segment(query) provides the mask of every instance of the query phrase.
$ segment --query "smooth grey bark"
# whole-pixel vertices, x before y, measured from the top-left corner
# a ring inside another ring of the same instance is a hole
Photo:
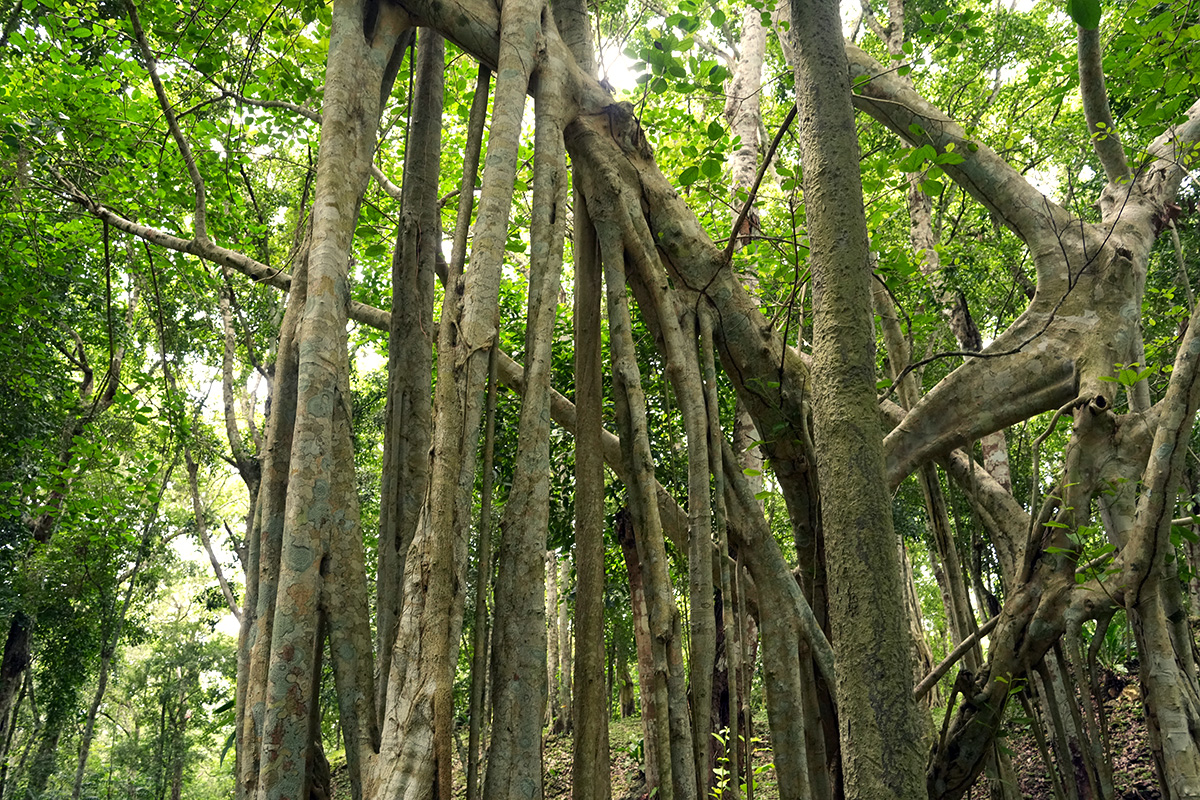
[[[764,681],[775,762],[781,797],[807,798],[811,796],[804,711],[804,689],[800,667],[801,641],[804,617],[796,603],[804,603],[799,587],[783,559],[731,447],[723,445],[723,470],[726,477],[726,501],[730,511],[729,537],[745,560],[759,594],[759,621],[762,627],[762,650]],[[743,645],[739,658],[745,670],[750,664],[745,657],[744,628],[737,638]],[[747,743],[752,739],[748,719],[744,718],[739,725]],[[747,686],[738,687],[743,706],[748,707]],[[746,782],[751,785],[753,764],[744,763]]]
[[[1039,279],[1045,278],[1047,294],[1054,299],[1056,288],[1053,284],[1065,267],[1060,262],[1056,267],[1047,256],[1056,245],[1061,252],[1063,244],[1073,245],[1066,233],[1071,225],[1058,225],[1069,220],[1055,212],[1053,208],[1035,193],[1027,191],[1009,169],[1007,173],[994,157],[980,147],[966,166],[957,171],[959,179],[971,184],[976,192],[1013,226],[1026,231],[1033,238],[1037,238],[1035,229],[1049,220],[1048,232],[1034,249],[1039,259]],[[890,449],[899,456],[893,461],[892,478],[907,471],[907,466],[922,460],[929,454],[943,452],[957,441],[968,441],[980,429],[1003,423],[1002,417],[985,414],[983,419],[971,421],[968,426],[974,428],[964,432],[958,424],[963,421],[943,412],[962,406],[966,398],[980,396],[979,388],[992,389],[990,382],[1003,370],[994,366],[986,367],[977,364],[960,373],[947,384],[958,388],[946,389],[936,401],[931,400],[915,411],[908,421],[891,440]],[[1129,203],[1119,190],[1106,194],[1106,215],[1116,207],[1129,212],[1129,217],[1122,217],[1122,234],[1135,229],[1150,230],[1154,215],[1161,209],[1163,197],[1169,197],[1178,185],[1178,170],[1175,166],[1163,167],[1162,148],[1152,155],[1160,160],[1152,164],[1146,172],[1151,177]],[[1034,385],[1033,398],[1016,397],[1023,404],[1020,414],[1035,408],[1053,408],[1069,399],[1074,392],[1073,381],[1075,366],[1068,357],[1049,365],[1043,373],[1050,376],[1030,384],[1022,381],[1030,375],[1029,371],[1006,375],[1008,384],[1027,388]],[[905,131],[913,120],[911,109],[903,98],[887,97],[886,76],[876,76],[860,98],[864,105],[873,106],[880,115],[888,117],[898,130]],[[1091,348],[1078,363],[1083,365],[1080,374],[1091,389],[1098,375],[1109,368],[1113,350],[1107,346]],[[1128,249],[1132,258],[1109,259],[1111,250],[1093,263],[1101,264],[1108,259],[1112,268],[1105,277],[1116,278],[1142,267],[1141,259],[1148,248],[1140,245]],[[664,238],[664,250],[673,254],[676,262],[685,261],[686,248],[679,247],[680,241],[679,228],[668,225],[656,225],[656,229]],[[486,10],[480,15],[462,15],[463,19],[447,23],[446,28],[477,34],[491,25]],[[655,209],[662,198],[652,189],[642,194],[652,208],[648,214],[660,220],[667,220],[669,215]],[[945,117],[933,117],[933,123],[921,127],[939,135],[951,126],[941,124]],[[491,33],[485,31],[473,41],[483,53],[490,45]],[[1079,294],[1087,294],[1086,289],[1096,282],[1088,272],[1079,285]],[[1176,143],[1186,146],[1194,137],[1184,126]],[[1045,610],[1054,611],[1056,594],[1051,592],[1044,597],[1050,601]],[[1079,319],[1083,316],[1074,312],[1084,308],[1070,308],[1064,316]],[[690,271],[696,269],[694,264],[676,263],[674,267]],[[736,304],[727,298],[736,298],[736,291],[715,302]],[[1025,330],[1039,330],[1044,317]],[[781,382],[781,397],[793,376]],[[1075,263],[1075,267],[1093,264],[1091,259]],[[1110,340],[1102,330],[1095,340]],[[770,346],[771,336],[765,333],[761,338]],[[1110,319],[1123,318],[1123,313],[1109,314]],[[1136,309],[1140,302],[1137,298],[1128,307]],[[585,102],[594,100],[584,91]],[[1106,238],[1101,236],[1092,241],[1088,246]],[[725,352],[736,358],[738,350]],[[745,357],[743,350],[744,363],[750,363],[753,359]],[[781,480],[787,482],[791,479],[786,474]],[[898,120],[909,112],[908,120]],[[1117,342],[1119,349],[1125,346],[1125,342]],[[1005,415],[1017,413],[1007,408]],[[462,36],[462,40],[467,41],[472,36]],[[944,147],[944,137],[937,145]],[[1033,361],[1023,361],[1025,368]],[[786,468],[787,459],[779,461]],[[725,287],[719,284],[716,288],[723,291]],[[953,435],[947,435],[946,430],[953,430]],[[1112,285],[1121,286],[1119,279]],[[1009,637],[1009,643],[1019,640]],[[794,500],[789,493],[789,504]],[[670,208],[670,202],[661,207]],[[756,374],[751,370],[743,374]],[[789,403],[800,402],[792,398]],[[1056,297],[1065,296],[1060,291]],[[1019,335],[1015,341],[1023,341]]]
[[[724,439],[721,431],[719,402],[715,362],[712,313],[707,307],[700,310],[700,355],[702,364],[708,425],[708,451],[713,488],[713,527],[717,544],[716,557],[719,561],[717,589],[720,593],[721,638],[723,642],[723,666],[719,658],[713,674],[724,671],[726,702],[724,708],[715,708],[719,693],[714,690],[714,724],[723,717],[728,723],[716,732],[722,736],[720,757],[724,757],[728,783],[725,798],[735,798],[739,795],[740,776],[736,756],[738,733],[738,697],[737,674],[739,649],[737,628],[732,601],[733,596],[728,529],[728,507],[725,496],[725,480],[722,460]]]
[[[575,559],[577,582],[574,624],[576,636],[572,704],[575,732],[573,739],[572,779],[575,795],[582,800],[607,800],[611,795],[607,694],[603,672],[604,660],[604,462],[601,442],[603,401],[600,326],[602,268],[596,235],[583,192],[573,185],[573,243],[575,318],[575,400],[578,416],[575,437]],[[596,68],[591,26],[586,3],[576,0],[561,0],[552,4],[556,22],[564,41],[584,75],[595,76]]]

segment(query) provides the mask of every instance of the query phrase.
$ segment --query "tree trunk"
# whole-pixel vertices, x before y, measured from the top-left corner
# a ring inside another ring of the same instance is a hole
[[[560,628],[558,624],[559,587],[558,578],[558,555],[556,551],[548,551],[545,556],[543,578],[546,589],[544,618],[547,631],[547,649],[546,668],[549,697],[546,706],[546,725],[553,733],[560,733],[561,706],[559,698],[560,684],[557,677],[560,664],[559,649]]]
[[[279,357],[285,376],[275,382],[296,398],[281,397],[272,409],[289,430],[282,434],[276,425],[270,447],[278,458],[276,478],[264,480],[259,529],[264,540],[252,569],[259,569],[259,615],[250,640],[250,680],[243,706],[249,723],[243,726],[241,792],[265,798],[307,796],[313,760],[313,696],[310,688],[316,685],[322,614],[330,615],[332,665],[336,678],[351,784],[360,797],[364,759],[373,752],[378,739],[373,700],[366,590],[350,432],[350,395],[345,331],[349,304],[348,260],[359,204],[372,161],[380,109],[398,67],[397,44],[407,24],[405,13],[388,5],[369,13],[363,6],[342,1],[334,6],[324,97],[323,121],[302,312],[294,295],[284,331],[295,331],[291,361]],[[294,412],[294,425],[284,422]]]
[[[560,605],[558,611],[557,627],[560,646],[559,655],[558,690],[560,732],[570,732],[573,728],[573,721],[571,717],[572,704],[573,640],[570,624],[570,605],[568,601],[570,593],[570,555],[564,555],[560,562],[560,571],[558,576]]]
[[[512,198],[525,97],[533,64],[531,54],[540,29],[540,3],[510,2],[504,5],[500,25],[505,33],[499,55],[494,108],[469,271],[459,275],[465,234],[461,214],[447,284],[438,341],[439,369],[436,390],[432,473],[428,500],[406,561],[404,600],[395,650],[380,759],[380,791],[387,797],[424,800],[435,785],[438,800],[450,800],[452,789],[453,680],[464,602],[464,566],[489,349],[494,345],[498,315],[498,294]]]
[[[528,319],[526,329],[526,386],[521,408],[517,456],[512,488],[505,509],[497,577],[493,667],[493,727],[483,794],[491,800],[542,797],[541,730],[546,701],[545,585],[537,577],[544,575],[557,583],[552,560],[547,560],[545,550],[550,504],[549,397],[555,312],[562,261],[567,180],[561,131],[562,87],[545,73],[540,73],[535,96],[535,148]]]
[[[632,515],[627,509],[620,509],[616,515],[615,522],[617,539],[622,549],[630,585],[631,606],[636,650],[643,736],[643,770],[646,781],[646,791],[651,792],[661,785],[661,773],[659,767],[659,749],[656,744],[656,738],[660,714],[666,714],[660,705],[660,697],[654,692],[654,660],[651,650],[651,634],[642,571],[637,548],[635,525]]]
[[[604,660],[604,593],[605,573],[604,508],[605,480],[601,438],[603,411],[601,328],[602,271],[596,237],[582,192],[576,187],[574,196],[575,336],[575,396],[577,415],[575,438],[575,543],[577,584],[575,610],[576,652],[573,707],[576,728],[573,743],[572,783],[577,800],[609,800],[611,793],[608,729],[609,710],[602,672]],[[622,683],[621,714],[626,717],[625,688],[629,682]],[[622,658],[623,678],[628,670]]]
[[[627,202],[614,198],[616,203],[590,206],[599,236],[608,299],[610,343],[612,349],[614,392],[626,477],[646,595],[654,670],[652,687],[658,709],[655,736],[646,745],[657,747],[660,798],[682,800],[695,794],[694,765],[682,670],[680,618],[671,593],[663,531],[654,490],[654,468],[649,446],[645,396],[636,359],[626,288],[624,229],[629,219]],[[587,175],[589,184],[602,179],[599,175]],[[635,128],[628,135],[641,136]]]
[[[791,18],[807,22],[792,28],[799,60],[797,85],[808,223],[814,279],[814,417],[822,495],[822,514],[832,595],[830,614],[834,640],[838,643],[838,696],[846,797],[915,799],[924,795],[916,706],[912,700],[908,632],[894,609],[902,606],[900,572],[886,487],[876,408],[867,239],[857,153],[848,77],[837,5],[793,0]]]
[[[475,610],[470,685],[468,751],[466,771],[466,800],[476,800],[479,794],[480,751],[486,726],[485,690],[487,682],[489,655],[488,650],[489,638],[488,598],[491,594],[492,572],[491,544],[492,534],[492,497],[494,486],[494,454],[497,383],[496,378],[497,351],[493,350],[489,357],[489,374],[487,391],[481,510],[476,552]]]
[[[423,35],[416,54],[417,72],[404,164],[400,217],[392,263],[392,303],[388,343],[388,383],[384,428],[376,588],[376,715],[383,717],[387,697],[392,654],[401,607],[405,560],[427,494],[432,413],[430,395],[432,375],[433,316],[435,264],[441,253],[441,228],[438,198],[445,63],[441,37],[431,31]]]

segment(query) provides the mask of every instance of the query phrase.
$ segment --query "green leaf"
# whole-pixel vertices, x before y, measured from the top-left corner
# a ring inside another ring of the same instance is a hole
[[[714,120],[708,125],[707,132],[708,139],[715,141],[721,138],[724,134],[724,130],[718,121]]]
[[[698,167],[694,166],[691,166],[687,168],[680,174],[678,179],[681,185],[687,186],[695,182],[699,177],[700,172]]]
[[[711,23],[715,27],[720,27],[726,22],[726,16],[724,12],[719,9],[714,11],[710,18]]]
[[[722,162],[711,159],[707,159],[702,164],[700,168],[701,172],[707,177],[714,180],[720,177],[722,170]]]
[[[1098,27],[1101,19],[1101,10],[1099,0],[1068,0],[1066,7],[1066,12],[1076,24],[1085,29],[1094,29]]]

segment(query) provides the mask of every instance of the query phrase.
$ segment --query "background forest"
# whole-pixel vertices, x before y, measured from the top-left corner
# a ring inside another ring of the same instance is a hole
[[[1017,798],[1035,772],[1040,797],[1200,797],[1200,436],[1200,334],[1193,322],[1200,270],[1195,148],[1200,135],[1200,11],[1186,0],[832,3],[700,0],[442,2],[438,0],[0,1],[0,636],[0,795],[16,798],[542,797],[543,735],[571,733],[574,797],[609,798],[609,720],[640,717],[620,728],[651,792],[668,798],[752,796],[756,762],[783,798]],[[1110,716],[1115,697],[1145,726],[1133,769]]]

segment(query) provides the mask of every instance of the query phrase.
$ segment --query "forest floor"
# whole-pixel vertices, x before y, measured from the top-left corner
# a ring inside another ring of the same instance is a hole
[[[1130,683],[1127,677],[1111,675],[1107,681],[1105,708],[1114,755],[1114,785],[1117,800],[1160,800],[1152,758],[1146,738],[1142,705],[1136,682]],[[640,718],[633,717],[610,721],[610,756],[613,800],[646,800],[647,796],[639,763],[642,734]],[[1054,793],[1036,742],[1027,724],[1016,724],[1003,741],[1018,776],[1020,796],[1028,800],[1053,800]],[[545,777],[543,787],[545,800],[568,800],[572,797],[571,776],[571,734],[548,734],[544,739]],[[764,718],[761,739],[756,735],[754,800],[779,800]],[[332,800],[341,800],[351,796],[344,765],[334,769]],[[982,778],[967,796],[967,800],[986,800],[989,796],[986,778]],[[465,798],[465,779],[456,760],[455,797]],[[1080,782],[1084,782],[1082,765],[1077,756],[1075,766]]]
[[[1160,800],[1161,796],[1158,786],[1152,756],[1147,739],[1142,702],[1137,682],[1126,675],[1109,673],[1104,677],[1105,691],[1104,703],[1113,755],[1113,783],[1117,800]],[[1028,725],[1024,725],[1018,734],[1008,737],[1006,742],[1018,777],[1021,797],[1035,800],[1051,800],[1054,796],[1048,773]],[[1075,768],[1077,779],[1081,784],[1085,783],[1083,762],[1076,755]],[[979,783],[970,797],[987,798],[985,780]]]

